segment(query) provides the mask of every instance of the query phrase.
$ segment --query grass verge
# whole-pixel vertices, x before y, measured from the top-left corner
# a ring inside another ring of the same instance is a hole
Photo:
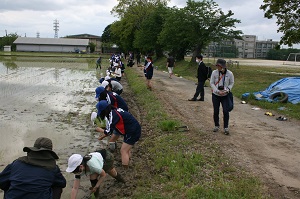
[[[238,67],[231,67],[230,69],[233,73],[235,77],[235,83],[232,91],[235,97],[242,99],[242,94],[247,93],[251,93],[265,90],[271,84],[280,79],[287,77],[292,77],[299,76],[299,68],[274,67],[252,66],[247,66],[241,65]],[[251,105],[270,110],[275,111],[279,114],[282,115],[300,120],[300,103],[296,104],[288,103],[272,103],[265,101],[261,101],[255,100],[254,96],[249,97],[251,98],[246,99],[247,103],[250,103]],[[176,66],[174,69],[174,73],[187,79],[197,81],[195,75],[197,72],[197,67],[196,63],[191,65],[188,60],[176,62]],[[162,59],[156,60],[154,64],[158,67],[159,70],[167,70],[165,66],[166,59]],[[205,63],[212,66],[212,69],[215,69],[212,62]],[[209,85],[209,82],[206,82],[206,85]],[[214,61],[211,58],[210,61]]]
[[[212,141],[206,133],[200,132],[177,132],[174,127],[181,124],[164,111],[163,107],[152,92],[146,89],[146,85],[142,83],[144,78],[140,76],[132,69],[128,69],[126,72],[128,83],[135,95],[135,99],[140,108],[143,112],[147,125],[143,125],[143,138],[139,144],[137,151],[138,155],[143,157],[141,161],[135,160],[135,170],[138,171],[136,175],[137,187],[131,198],[143,198],[147,199],[158,198],[204,198],[208,199],[225,198],[267,198],[262,185],[259,180],[255,178],[245,171],[237,167],[222,153],[220,148]],[[196,142],[193,138],[192,134],[198,134]]]

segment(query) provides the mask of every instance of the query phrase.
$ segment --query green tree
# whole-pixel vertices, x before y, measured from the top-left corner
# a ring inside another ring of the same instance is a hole
[[[111,24],[107,26],[106,27],[103,32],[101,37],[102,41],[102,42],[106,43],[111,42],[111,29],[110,31]]]
[[[279,43],[285,45],[292,46],[292,44],[300,43],[300,13],[299,0],[263,0],[264,4],[260,6],[260,10],[261,9],[265,11],[265,18],[271,19],[271,18],[275,17],[277,18],[277,22],[278,28],[277,32],[282,32],[283,34]]]
[[[290,53],[300,53],[300,50],[299,49],[295,49],[290,48],[286,49],[271,49],[268,51],[266,59],[275,60],[281,60],[286,61]],[[293,58],[292,57],[290,61],[293,61],[294,57]]]
[[[149,15],[140,25],[140,29],[135,32],[134,47],[140,51],[144,54],[155,54],[157,58],[161,57],[163,56],[163,52],[162,45],[158,42],[158,37],[162,29],[162,26],[164,22],[164,15],[167,11],[167,7],[163,6],[165,5],[160,5],[151,13]]]
[[[11,50],[14,51],[16,51],[16,45],[12,43],[19,37],[17,34],[18,33],[11,33],[6,36],[2,37],[2,39],[0,41],[0,49],[3,49],[5,45],[11,46]]]
[[[167,6],[167,3],[171,1],[169,0],[118,0],[119,3],[114,7],[113,8],[111,12],[113,14],[121,19],[127,16],[124,15],[126,14],[130,14],[135,17],[134,18],[137,23],[137,24],[143,20],[139,21],[139,20],[147,17],[147,12],[149,9],[151,10],[156,7],[156,6],[161,5]]]
[[[180,60],[184,59],[184,56],[187,51],[191,50],[193,53],[192,61],[194,61],[197,54],[202,53],[201,51],[212,42],[218,42],[222,40],[227,40],[235,38],[240,38],[241,30],[234,30],[236,23],[240,23],[241,21],[230,17],[234,14],[231,10],[226,15],[218,6],[218,4],[213,1],[199,1],[187,0],[187,6],[181,9],[173,8],[167,17],[162,31],[160,35],[160,40],[163,45],[167,47],[167,50],[176,52],[176,58]]]
[[[95,50],[96,46],[96,44],[92,42],[89,42],[90,53],[91,52],[92,54]]]
[[[113,8],[111,12],[120,18],[120,20],[113,23],[110,28],[112,35],[112,41],[125,50],[127,51],[135,49],[133,43],[135,39],[135,35],[136,31],[140,30],[142,22],[148,17],[150,13],[154,10],[160,5],[166,5],[168,1],[166,0],[118,0],[118,5]]]

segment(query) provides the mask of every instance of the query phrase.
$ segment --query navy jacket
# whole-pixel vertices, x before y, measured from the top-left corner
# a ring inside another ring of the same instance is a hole
[[[116,93],[112,92],[107,92],[108,98],[109,96],[110,104],[116,108],[120,108],[126,111],[128,111],[128,107],[126,103],[122,97]]]
[[[204,82],[209,78],[210,78],[212,71],[211,67],[207,66],[202,62],[198,65],[197,75],[198,81],[199,82]]]
[[[66,181],[57,165],[55,169],[50,170],[43,167],[31,165],[18,160],[17,160],[7,166],[0,174],[0,187],[4,192],[4,199],[52,199],[52,188],[56,187],[60,187],[64,188],[66,185]]]
[[[132,135],[141,134],[141,127],[138,121],[128,112],[121,109],[113,109],[110,114],[108,120],[108,125],[106,126],[106,130],[103,132],[107,135],[109,135],[113,133],[113,130],[115,130],[121,134],[124,135]]]

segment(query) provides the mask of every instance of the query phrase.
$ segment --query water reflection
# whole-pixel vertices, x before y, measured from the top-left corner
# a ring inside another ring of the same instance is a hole
[[[27,57],[7,56],[0,56],[0,75],[8,74],[13,72],[19,68],[24,67],[41,67],[46,68],[44,67],[51,68],[64,68],[80,70],[87,70],[94,69],[95,67],[95,59],[93,58],[81,58],[59,57]]]

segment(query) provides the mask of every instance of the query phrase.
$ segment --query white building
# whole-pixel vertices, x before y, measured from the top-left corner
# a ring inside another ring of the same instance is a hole
[[[218,55],[222,57],[227,57],[224,55],[229,54],[227,48],[228,50],[231,46],[231,54],[233,54],[232,46],[235,46],[237,50],[237,53],[234,53],[236,57],[241,58],[266,58],[267,54],[270,49],[274,49],[277,44],[278,46],[279,41],[272,41],[272,39],[269,39],[265,41],[263,40],[257,40],[257,39],[256,35],[243,35],[241,40],[239,39],[235,39],[232,41],[224,41],[216,43],[215,42],[210,44],[207,48],[204,54],[207,55],[211,56]]]
[[[16,44],[16,51],[38,52],[72,52],[89,51],[88,47],[89,43],[89,39],[80,39],[58,38],[37,38],[23,37],[19,37],[12,43]]]

